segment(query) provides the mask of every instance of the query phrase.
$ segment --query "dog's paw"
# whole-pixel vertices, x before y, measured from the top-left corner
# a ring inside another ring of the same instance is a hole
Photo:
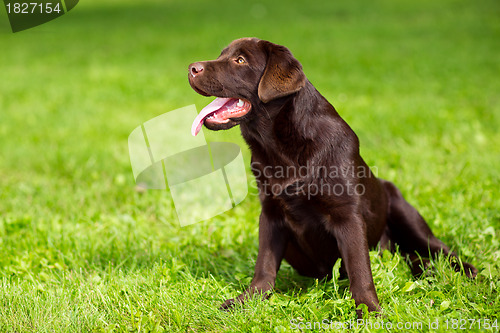
[[[368,318],[370,313],[373,317],[373,315],[378,318],[382,318],[385,317],[382,310],[381,306],[377,302],[373,302],[369,307],[367,304],[362,303],[357,306],[356,310],[357,318],[359,319]]]
[[[465,274],[468,278],[473,279],[477,276],[478,270],[472,265],[468,263],[462,263],[463,265],[463,270]]]
[[[246,294],[244,293],[235,298],[227,299],[219,308],[219,309],[224,311],[228,311],[234,308],[238,305],[243,305],[245,300]]]
[[[220,305],[219,310],[227,311],[233,309],[236,303],[236,302],[234,298],[230,298],[232,299],[227,299],[225,302]]]
[[[237,297],[235,298],[227,299],[218,309],[226,311],[232,309],[237,305],[243,305],[247,299],[254,297],[259,296],[264,300],[270,297],[271,293],[271,289],[267,287],[267,291],[262,288],[251,287]]]

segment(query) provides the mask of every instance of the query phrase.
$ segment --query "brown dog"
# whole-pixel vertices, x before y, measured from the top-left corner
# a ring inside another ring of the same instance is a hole
[[[403,197],[400,191],[390,182],[376,178],[360,156],[357,136],[331,105],[306,78],[301,65],[285,47],[254,38],[234,40],[216,60],[194,63],[189,66],[189,83],[195,91],[205,96],[218,96],[216,100],[202,110],[193,124],[192,132],[195,136],[203,125],[212,130],[227,129],[239,124],[243,136],[252,151],[252,170],[257,180],[262,209],[259,227],[259,247],[254,277],[249,288],[235,300],[230,298],[221,307],[225,309],[255,293],[260,293],[267,297],[274,284],[283,257],[301,274],[317,278],[330,277],[336,260],[342,258],[341,273],[349,277],[351,294],[357,305],[365,303],[370,311],[380,309],[370,267],[369,250],[379,244],[394,251],[396,243],[407,260],[415,276],[419,276],[430,260],[424,258],[442,253],[450,258],[451,263],[456,272],[462,269],[469,278],[476,277],[477,269],[469,263],[461,263],[445,244],[435,237],[422,217]]]

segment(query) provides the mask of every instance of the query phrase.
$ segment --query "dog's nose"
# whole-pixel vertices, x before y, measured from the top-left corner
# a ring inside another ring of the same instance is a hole
[[[204,67],[202,63],[198,62],[196,63],[194,63],[189,66],[189,72],[193,77],[201,73],[204,69]]]

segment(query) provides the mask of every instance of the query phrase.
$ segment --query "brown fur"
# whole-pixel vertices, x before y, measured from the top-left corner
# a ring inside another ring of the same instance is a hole
[[[274,284],[281,262],[284,258],[301,274],[317,278],[330,277],[333,266],[338,258],[342,258],[341,272],[349,278],[352,296],[357,304],[365,303],[370,311],[380,309],[370,267],[369,249],[378,245],[394,250],[396,244],[407,259],[414,275],[420,275],[430,256],[442,253],[449,257],[455,270],[460,271],[462,267],[468,277],[476,277],[477,269],[469,263],[461,264],[456,256],[447,246],[434,236],[427,224],[414,207],[407,202],[394,184],[374,176],[359,154],[359,144],[357,136],[331,105],[306,78],[299,63],[285,47],[261,40],[248,38],[233,41],[216,60],[201,62],[190,65],[189,81],[194,90],[206,96],[231,97],[249,100],[252,105],[250,112],[241,118],[232,119],[225,125],[204,124],[212,130],[226,129],[239,124],[243,136],[252,151],[252,170],[258,182],[262,209],[259,226],[259,248],[254,277],[249,288],[235,299],[228,299],[221,307],[225,309],[257,292],[267,297]],[[341,170],[361,170],[365,173],[340,172],[336,175],[312,171],[314,167]],[[295,170],[309,166],[308,172],[277,177],[276,169]],[[364,189],[363,193],[331,192],[313,193],[322,186],[326,189]],[[239,64],[234,60],[241,56],[245,58],[245,63]]]

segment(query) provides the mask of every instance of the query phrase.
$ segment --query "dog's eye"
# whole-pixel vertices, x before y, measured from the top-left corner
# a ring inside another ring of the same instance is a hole
[[[246,62],[244,58],[241,56],[239,56],[235,61],[236,63],[241,64],[245,63]]]

